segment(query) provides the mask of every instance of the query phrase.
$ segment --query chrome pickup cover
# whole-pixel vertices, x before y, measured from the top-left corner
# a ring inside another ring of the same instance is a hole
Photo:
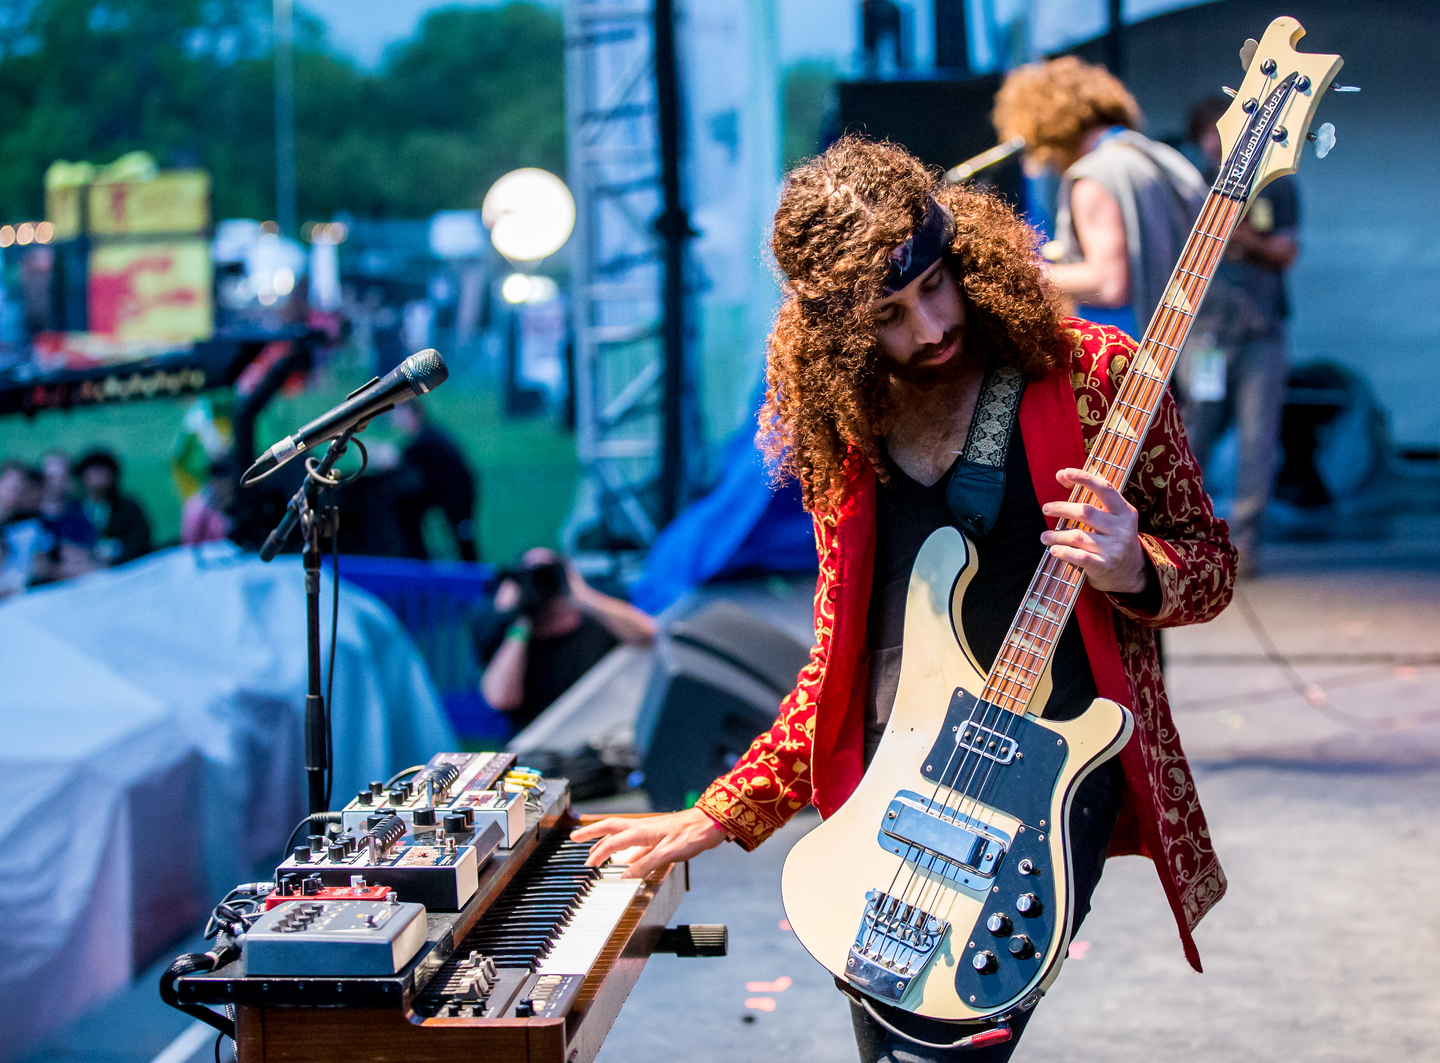
[[[972,722],[954,726],[958,745],[1002,764],[1008,764],[1014,760],[1018,747],[1017,741],[1012,737],[1001,734],[995,730]]]
[[[851,984],[880,999],[898,1003],[913,979],[925,968],[948,927],[949,923],[877,889],[866,893],[867,905],[856,939],[849,952],[845,976]]]
[[[1008,834],[943,804],[936,804],[911,791],[899,791],[890,803],[881,824],[878,840],[883,848],[943,877],[977,889],[987,889],[1011,840]]]

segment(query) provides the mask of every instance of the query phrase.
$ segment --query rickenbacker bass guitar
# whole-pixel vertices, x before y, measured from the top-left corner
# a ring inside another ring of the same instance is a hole
[[[921,1016],[949,1020],[996,1020],[1031,1002],[1055,980],[1070,947],[1073,913],[1068,817],[1075,789],[1087,775],[1125,746],[1134,726],[1130,711],[1109,700],[1096,700],[1080,717],[1064,722],[1043,719],[1054,648],[1077,600],[1083,573],[1046,553],[988,675],[966,646],[961,619],[966,586],[979,565],[974,546],[952,527],[931,534],[919,552],[908,587],[901,677],[886,733],[866,774],[848,802],[795,846],[785,864],[782,887],[787,920],[810,954],[859,994]],[[1227,156],[1087,461],[1086,469],[1123,488],[1227,240],[1255,194],[1273,178],[1293,172],[1319,100],[1343,63],[1338,56],[1299,53],[1293,48],[1305,31],[1294,18],[1281,17],[1241,52],[1247,71],[1233,104],[1218,124]],[[1077,487],[1070,499],[1094,504],[1089,492]]]

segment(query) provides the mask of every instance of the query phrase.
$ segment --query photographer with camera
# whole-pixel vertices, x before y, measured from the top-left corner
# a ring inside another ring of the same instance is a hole
[[[493,632],[509,621],[481,679],[481,693],[492,708],[508,714],[517,732],[525,727],[617,644],[649,645],[658,631],[654,619],[629,603],[591,588],[576,570],[555,553],[542,547],[526,551],[517,567],[504,571],[493,600]]]

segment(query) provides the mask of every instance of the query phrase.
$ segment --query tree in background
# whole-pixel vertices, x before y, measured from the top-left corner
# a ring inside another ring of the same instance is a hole
[[[838,73],[834,65],[827,62],[801,61],[785,70],[783,84],[783,167],[788,169],[820,151],[827,121],[833,124],[837,122],[835,95]]]
[[[106,162],[131,149],[149,150],[165,165],[200,165],[212,172],[215,217],[271,217],[274,212],[274,113],[269,0],[9,0],[0,14],[0,221],[38,217],[43,211],[42,173],[57,158]],[[440,9],[427,15],[412,38],[391,47],[379,71],[369,74],[328,49],[322,24],[297,10],[296,71],[297,188],[301,217],[326,217],[342,209],[362,216],[419,217],[439,209],[475,207],[493,180],[515,166],[533,165],[560,172],[564,165],[563,40],[559,14],[531,3],[515,2],[502,7]]]

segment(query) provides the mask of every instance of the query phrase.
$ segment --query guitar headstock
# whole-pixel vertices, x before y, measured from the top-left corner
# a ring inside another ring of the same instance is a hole
[[[1294,17],[1285,16],[1274,19],[1254,50],[1234,102],[1217,123],[1225,160],[1214,188],[1230,198],[1246,202],[1276,177],[1294,173],[1319,101],[1344,63],[1340,56],[1297,52],[1294,46],[1306,32]]]

